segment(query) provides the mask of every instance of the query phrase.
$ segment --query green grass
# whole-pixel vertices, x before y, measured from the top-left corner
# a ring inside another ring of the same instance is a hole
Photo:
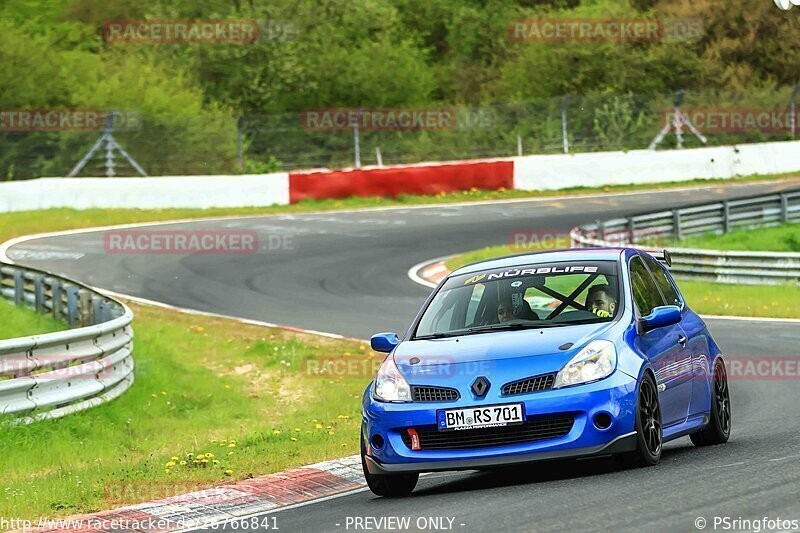
[[[205,217],[259,215],[347,209],[361,209],[366,208],[510,199],[551,197],[567,194],[584,194],[602,192],[624,192],[640,190],[653,190],[692,186],[704,186],[718,184],[755,182],[798,177],[796,173],[763,176],[759,175],[746,176],[734,179],[697,179],[688,181],[641,185],[619,185],[600,187],[577,187],[548,191],[499,190],[492,191],[473,190],[457,193],[428,196],[414,195],[401,195],[395,198],[370,197],[366,198],[355,197],[338,200],[309,200],[290,205],[240,208],[186,209],[97,209],[79,210],[63,208],[0,214],[0,243],[20,235],[100,226]]]
[[[689,305],[698,313],[704,314],[777,318],[800,318],[800,285],[763,286],[738,285],[682,280],[678,280],[678,284]],[[511,245],[499,245],[472,251],[453,257],[445,261],[447,268],[452,270],[471,263],[493,258],[522,253],[540,251],[546,248],[523,248]],[[551,243],[553,248],[569,248],[568,236]],[[757,237],[758,232],[768,230],[753,230],[754,235],[749,237]],[[778,233],[779,228],[772,228]]]
[[[18,307],[0,297],[0,339],[7,339],[47,333],[59,331],[67,328],[68,326],[53,319],[51,316],[38,314],[34,310],[23,307]]]
[[[678,245],[682,247],[724,250],[755,251],[800,252],[800,223],[793,223],[778,226],[753,229],[739,229],[726,234],[708,234],[690,237],[681,240]]]
[[[0,449],[3,455],[0,470],[0,507],[5,517],[65,516],[153,499],[327,459],[357,453],[360,424],[360,396],[379,360],[364,344],[242,324],[227,319],[201,318],[157,308],[134,306],[136,339],[136,380],[132,388],[113,402],[57,420],[0,430]],[[317,368],[315,359],[352,360],[364,365],[364,372],[313,378],[306,369]],[[193,467],[187,453],[201,454],[214,453],[209,465]],[[167,467],[173,456],[180,457],[175,466]],[[182,460],[190,461],[186,467],[178,463]],[[8,309],[0,307],[4,318]]]

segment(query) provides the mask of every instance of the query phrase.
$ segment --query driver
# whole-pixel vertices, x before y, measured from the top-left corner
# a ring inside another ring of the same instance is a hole
[[[513,320],[516,318],[513,312],[513,307],[512,302],[510,297],[502,299],[498,304],[497,309],[497,317],[498,323],[501,323]]]
[[[606,284],[599,284],[591,287],[588,292],[586,299],[586,305],[587,309],[602,318],[610,317],[614,314],[616,307],[616,301],[612,294],[610,287]]]

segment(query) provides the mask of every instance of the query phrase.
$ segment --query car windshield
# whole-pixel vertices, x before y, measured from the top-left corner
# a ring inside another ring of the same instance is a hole
[[[436,294],[422,316],[415,334],[416,339],[443,337],[510,329],[542,328],[611,321],[619,311],[619,291],[615,261],[569,261],[481,271],[450,278]]]

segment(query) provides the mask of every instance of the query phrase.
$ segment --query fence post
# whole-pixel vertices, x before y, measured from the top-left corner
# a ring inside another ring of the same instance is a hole
[[[605,221],[598,220],[596,226],[597,224],[597,229],[599,233],[599,239],[603,241],[607,240],[606,239],[606,234]]]
[[[517,133],[517,153],[518,157],[522,157],[523,156],[523,152],[521,135]]]
[[[571,96],[567,95],[564,100],[561,107],[562,136],[563,148],[564,154],[569,153],[569,148],[567,128],[567,123],[566,110]]]
[[[360,143],[359,138],[358,121],[353,125],[354,145],[354,166],[357,170],[361,168],[360,152]],[[359,120],[360,118],[360,112],[359,114]]]
[[[680,209],[673,209],[673,232],[676,240],[680,240],[682,237],[681,220]]]
[[[240,116],[237,121],[237,161],[239,169],[243,169],[244,165],[243,162],[243,142],[242,121],[242,117]]]
[[[383,164],[381,152],[379,146],[376,146],[376,158],[377,166],[382,168]]]
[[[729,221],[730,213],[730,207],[728,201],[723,201],[722,219],[723,233],[728,233],[730,230],[730,219]]]

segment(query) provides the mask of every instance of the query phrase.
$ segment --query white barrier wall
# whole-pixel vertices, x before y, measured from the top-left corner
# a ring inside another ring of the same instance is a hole
[[[13,182],[0,182],[0,212],[31,210],[65,207],[78,209],[97,208],[137,208],[146,209],[169,208],[199,208],[260,206],[289,203],[289,182],[288,173],[273,173],[261,175],[188,176],[134,178],[46,178]]]
[[[688,180],[699,178],[727,178],[756,174],[768,174],[800,171],[800,141],[782,142],[664,151],[639,150],[624,152],[608,152],[550,155],[534,155],[514,159],[514,183],[516,189],[533,190],[562,189],[567,187],[649,183]]]

